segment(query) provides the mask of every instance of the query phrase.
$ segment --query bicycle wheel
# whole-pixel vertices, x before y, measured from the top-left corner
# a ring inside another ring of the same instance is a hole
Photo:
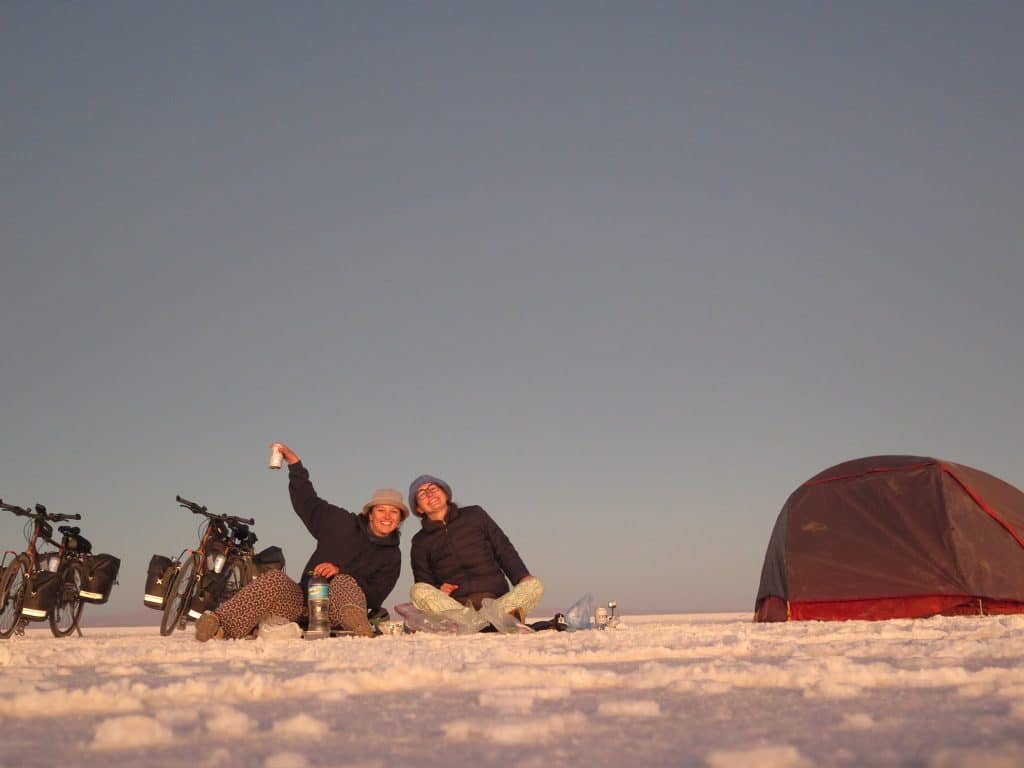
[[[160,629],[161,635],[169,635],[172,629],[164,629],[167,622],[169,627],[173,628],[173,624],[169,624],[173,610],[177,603],[174,599],[175,591],[177,589],[179,573],[182,567],[179,564],[174,571],[167,578],[164,590],[163,601],[161,611],[161,620]]]
[[[232,556],[227,563],[225,572],[226,576],[225,584],[221,599],[221,604],[232,598],[235,594],[252,580],[254,568],[249,558],[244,556]]]
[[[49,613],[48,618],[52,634],[56,637],[63,637],[72,633],[78,625],[84,604],[80,596],[80,591],[86,579],[85,569],[81,562],[74,560],[64,564],[59,573],[60,584],[57,600]]]
[[[7,639],[15,632],[21,621],[21,611],[28,580],[29,561],[26,555],[20,554],[5,568],[0,579],[0,639]]]
[[[199,566],[199,554],[194,552],[183,560],[166,588],[160,631],[162,636],[170,635],[179,625],[188,608],[197,585],[197,570]]]

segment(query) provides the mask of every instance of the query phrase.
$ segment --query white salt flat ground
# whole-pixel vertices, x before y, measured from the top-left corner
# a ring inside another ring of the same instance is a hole
[[[873,765],[998,768],[1024,765],[1024,668],[1019,661],[1024,635],[1024,617],[944,618],[910,621],[754,625],[747,614],[626,616],[624,630],[508,636],[436,637],[421,634],[364,639],[195,642],[189,633],[162,639],[156,628],[90,628],[86,611],[84,638],[55,639],[38,628],[0,644],[0,764],[12,766],[107,765],[186,766],[452,766],[548,768],[555,766],[762,766]]]

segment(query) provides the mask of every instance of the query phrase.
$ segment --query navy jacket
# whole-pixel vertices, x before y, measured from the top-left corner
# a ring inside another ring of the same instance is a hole
[[[426,517],[421,518],[421,530],[413,536],[411,548],[411,558],[414,580],[438,587],[447,582],[460,588],[450,596],[459,600],[475,594],[490,593],[500,597],[509,590],[506,576],[514,585],[530,573],[509,539],[483,508],[476,506],[458,507],[450,502],[447,518],[442,522],[435,522]]]
[[[309,472],[300,462],[289,465],[289,493],[294,510],[317,542],[317,546],[303,570],[301,585],[305,594],[309,571],[317,564],[327,562],[337,565],[342,572],[353,577],[365,594],[368,609],[373,610],[381,606],[394,587],[400,574],[401,556],[399,545],[399,531],[394,531],[386,537],[375,536],[370,529],[367,518],[331,504],[318,496],[309,478]]]

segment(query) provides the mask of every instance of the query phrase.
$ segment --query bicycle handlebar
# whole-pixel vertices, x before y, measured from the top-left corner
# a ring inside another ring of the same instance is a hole
[[[0,500],[0,509],[10,512],[18,516],[24,516],[52,522],[59,522],[67,520],[80,520],[82,516],[78,513],[70,514],[47,513],[46,507],[41,504],[35,504],[35,511],[7,504]]]
[[[176,495],[176,502],[181,506],[188,509],[196,514],[204,514],[207,508],[189,500],[184,498],[180,495]]]
[[[176,500],[181,507],[189,509],[194,514],[200,514],[212,520],[219,520],[241,524],[254,525],[255,522],[253,518],[245,518],[224,514],[215,514],[207,511],[207,507],[203,506],[177,495]]]

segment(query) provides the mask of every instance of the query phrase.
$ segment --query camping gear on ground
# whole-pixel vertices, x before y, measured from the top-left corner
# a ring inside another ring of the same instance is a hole
[[[1024,613],[1024,493],[1000,479],[977,469],[933,458],[912,456],[874,456],[843,462],[812,477],[792,493],[783,506],[770,537],[755,603],[755,621],[917,618],[935,615]]]

